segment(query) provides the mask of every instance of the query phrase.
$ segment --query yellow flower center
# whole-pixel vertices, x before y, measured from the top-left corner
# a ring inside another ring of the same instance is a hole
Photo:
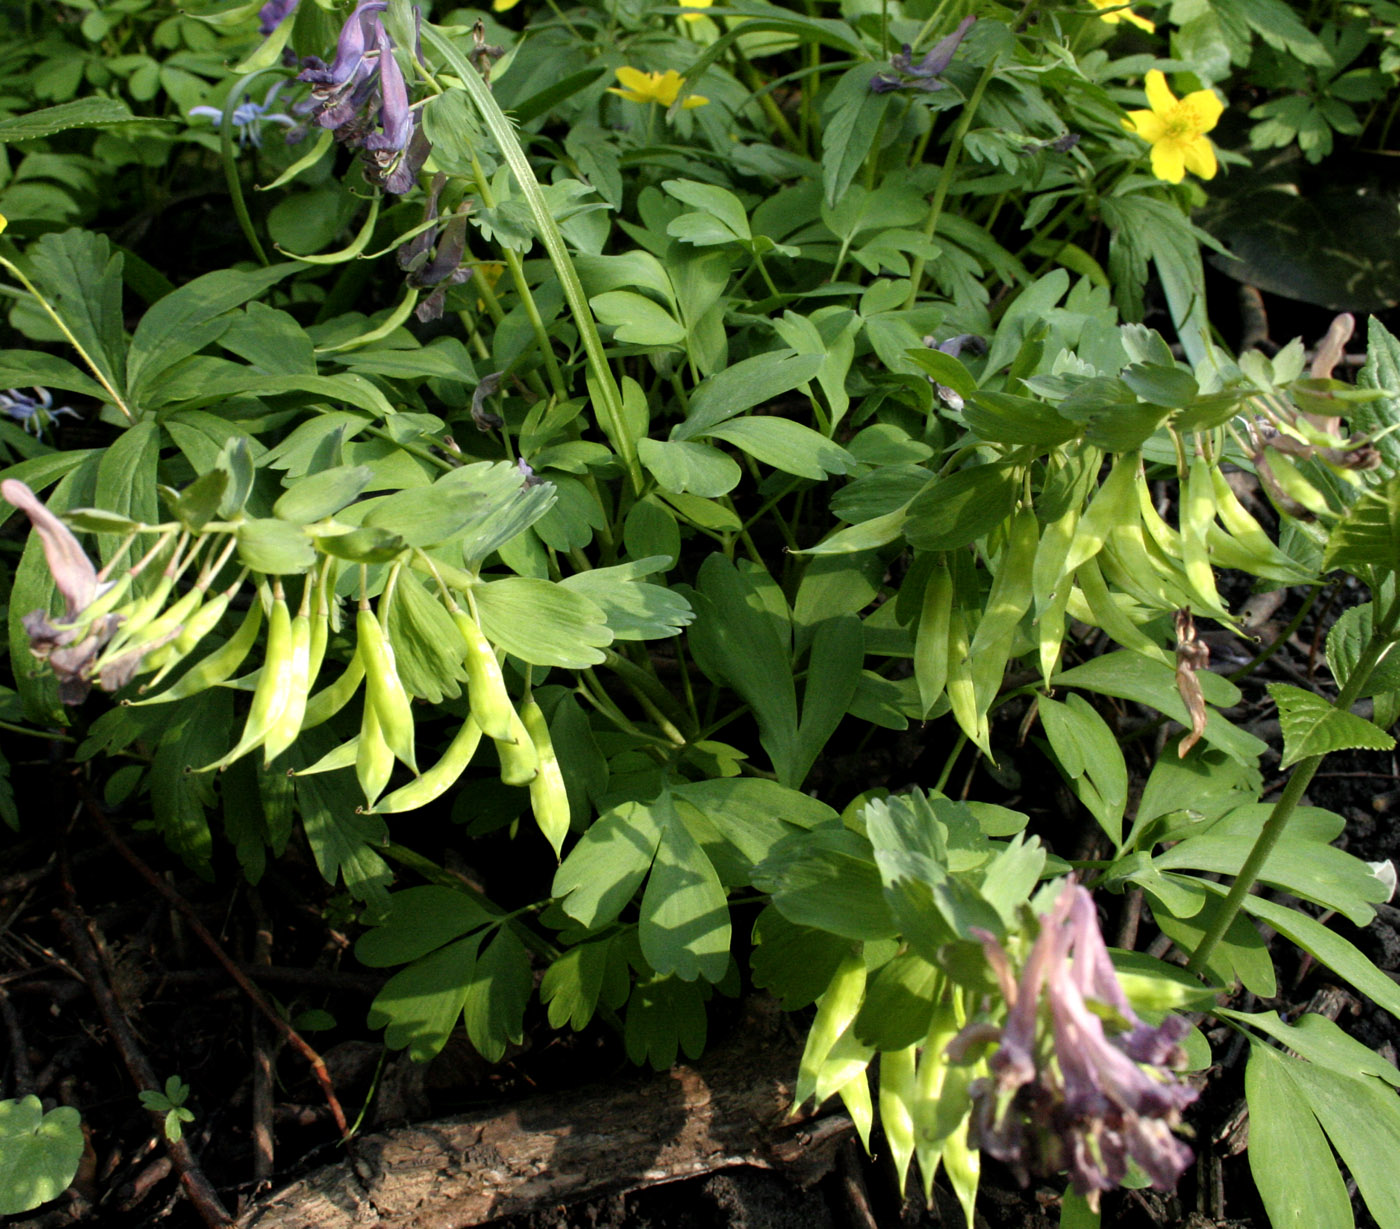
[[[1162,117],[1167,138],[1176,140],[1189,139],[1199,135],[1204,131],[1205,125],[1203,118],[1194,107],[1185,101],[1180,101]]]

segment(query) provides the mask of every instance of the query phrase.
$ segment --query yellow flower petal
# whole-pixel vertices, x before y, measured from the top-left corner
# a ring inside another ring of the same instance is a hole
[[[1210,179],[1214,177],[1218,169],[1216,157],[1211,143],[1208,138],[1202,136],[1186,144],[1182,150],[1184,166],[1193,174],[1203,179]]]
[[[645,93],[649,91],[654,74],[649,74],[628,65],[615,69],[615,75],[621,84],[631,90],[641,93]]]
[[[1207,132],[1215,127],[1224,111],[1224,105],[1214,91],[1206,89],[1193,92],[1182,99],[1182,106],[1191,108],[1199,122],[1198,132]]]
[[[1165,140],[1153,144],[1151,152],[1151,167],[1156,177],[1172,184],[1181,183],[1184,177],[1185,166],[1180,142]]]
[[[1144,85],[1150,108],[1160,116],[1177,105],[1178,101],[1171,91],[1162,72],[1154,69],[1147,72]]]
[[[711,6],[715,0],[681,0],[682,7],[693,9],[703,9]],[[681,14],[681,20],[691,22],[699,20],[703,14],[699,12]]]
[[[521,0],[493,0],[492,11],[499,12],[503,12],[515,7]]]
[[[1139,110],[1130,112],[1123,125],[1133,130],[1144,139],[1151,143],[1161,140],[1165,134],[1165,123],[1154,111]]]
[[[693,109],[708,104],[709,99],[703,96],[695,95],[690,95],[681,103],[682,109],[686,110]]]
[[[1125,10],[1122,16],[1125,20],[1149,33],[1154,33],[1156,28],[1155,23],[1149,19],[1141,16],[1131,11]]]
[[[0,215],[0,232],[3,232],[7,225],[7,219],[4,215]]]

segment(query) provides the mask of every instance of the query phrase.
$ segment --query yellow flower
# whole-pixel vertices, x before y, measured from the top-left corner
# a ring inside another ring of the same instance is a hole
[[[521,0],[493,0],[492,9],[496,12],[504,12],[514,7]]]
[[[7,225],[7,219],[4,215],[0,215],[0,232],[4,232],[3,231]]]
[[[1121,8],[1123,0],[1091,0],[1092,4],[1099,10],[1115,8],[1119,11],[1101,13],[1101,20],[1111,24],[1116,24],[1125,20],[1149,33],[1154,32],[1156,27],[1154,22],[1133,12],[1129,9]]]
[[[643,103],[655,102],[669,108],[676,102],[683,79],[675,70],[667,70],[664,74],[656,72],[647,73],[625,65],[614,71],[623,88],[609,87],[609,91],[632,102]],[[681,103],[682,109],[690,109],[707,104],[708,98],[692,94]]]
[[[1187,170],[1204,179],[1211,179],[1217,172],[1217,162],[1212,143],[1203,135],[1215,127],[1224,109],[1223,104],[1211,89],[1196,91],[1179,100],[1172,93],[1161,70],[1151,70],[1146,74],[1145,89],[1151,110],[1130,111],[1123,125],[1151,144],[1151,164],[1154,175],[1168,182],[1180,184]]]
[[[680,0],[681,7],[698,10],[708,8],[713,4],[714,0]],[[686,13],[681,16],[681,20],[691,22],[699,20],[702,15],[699,11],[691,13]]]

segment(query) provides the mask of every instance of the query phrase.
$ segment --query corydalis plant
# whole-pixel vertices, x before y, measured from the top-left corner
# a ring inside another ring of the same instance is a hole
[[[976,931],[1009,1008],[989,1065],[992,1074],[972,1085],[971,1143],[1010,1166],[1024,1184],[1031,1175],[1068,1171],[1074,1189],[1096,1208],[1099,1193],[1120,1186],[1133,1160],[1159,1189],[1170,1189],[1194,1158],[1191,1149],[1173,1135],[1183,1109],[1195,1100],[1198,1092],[1175,1077],[1172,1070],[1186,1063],[1180,1044],[1189,1027],[1183,1018],[1169,1015],[1159,1027],[1146,1026],[1133,1012],[1118,980],[1099,929],[1091,894],[1078,884],[1067,882],[1041,925],[1018,982],[1006,952],[989,932]],[[983,1023],[971,1024],[949,1049],[952,1058],[996,1032]]]

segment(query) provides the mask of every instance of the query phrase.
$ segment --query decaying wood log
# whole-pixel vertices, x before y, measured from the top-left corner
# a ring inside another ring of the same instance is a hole
[[[813,1181],[832,1168],[835,1148],[853,1129],[848,1119],[835,1111],[793,1121],[787,1119],[799,1048],[768,1021],[754,1019],[738,1039],[692,1067],[680,1066],[666,1074],[529,1100],[505,1109],[429,1122],[349,1142],[346,1161],[319,1170],[252,1206],[238,1220],[236,1229],[463,1229],[540,1205],[548,1206],[685,1178],[735,1165],[782,1169],[802,1183]]]

